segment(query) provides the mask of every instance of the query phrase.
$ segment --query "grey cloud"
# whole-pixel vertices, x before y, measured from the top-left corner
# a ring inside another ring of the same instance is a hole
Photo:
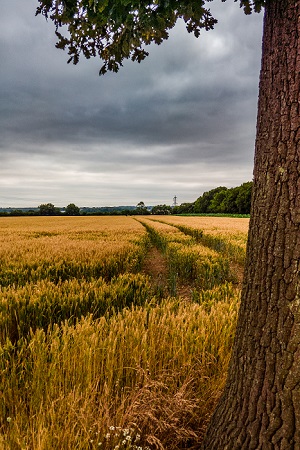
[[[0,205],[9,204],[15,199],[19,206],[46,201],[71,200],[80,204],[118,203],[150,200],[156,203],[165,202],[176,193],[182,202],[195,200],[207,188],[222,184],[231,186],[251,179],[252,171],[261,40],[261,16],[245,17],[236,4],[211,2],[211,10],[220,21],[215,30],[202,34],[198,40],[186,32],[182,23],[171,31],[169,40],[160,46],[150,46],[150,55],[141,65],[127,61],[119,73],[98,78],[98,72],[101,62],[96,60],[82,61],[75,67],[66,64],[67,54],[54,48],[55,40],[53,25],[34,15],[36,3],[32,0],[2,0],[0,7],[0,40],[5,44],[0,47],[1,68],[0,115]]]

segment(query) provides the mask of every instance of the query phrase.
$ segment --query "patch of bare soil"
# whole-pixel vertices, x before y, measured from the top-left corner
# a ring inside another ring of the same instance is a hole
[[[179,281],[176,288],[177,296],[181,297],[183,299],[189,300],[192,298],[192,294],[193,288],[194,288],[192,284],[186,284]]]
[[[167,278],[168,274],[168,269],[166,257],[159,251],[156,247],[152,246],[149,251],[144,261],[142,272],[148,275],[153,279],[162,278]]]
[[[168,266],[166,257],[154,246],[152,246],[149,251],[144,261],[142,272],[150,277],[151,283],[155,293],[163,296],[168,293]]]

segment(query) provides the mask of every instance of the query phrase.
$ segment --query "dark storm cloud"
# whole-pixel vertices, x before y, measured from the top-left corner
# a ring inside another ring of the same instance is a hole
[[[101,62],[96,60],[82,61],[76,67],[66,64],[67,54],[54,48],[55,40],[53,24],[33,15],[37,4],[34,0],[2,0],[0,7],[0,77],[1,81],[0,104],[0,205],[35,205],[46,200],[63,204],[69,200],[81,204],[114,204],[139,202],[169,203],[173,194],[180,195],[180,201],[193,201],[205,190],[220,185],[232,186],[251,179],[252,172],[258,80],[261,48],[261,16],[245,17],[236,3],[211,2],[212,13],[220,20],[214,31],[202,34],[198,40],[186,32],[182,23],[170,32],[170,39],[159,47],[151,45],[149,58],[141,64],[126,62],[119,73],[98,78],[98,72]]]

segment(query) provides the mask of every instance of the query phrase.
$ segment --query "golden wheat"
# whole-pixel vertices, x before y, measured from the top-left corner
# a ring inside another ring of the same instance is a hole
[[[239,245],[245,249],[246,247],[249,225],[249,218],[210,217],[201,217],[203,216],[196,217],[164,216],[163,219],[166,223],[173,225],[181,225],[188,226],[197,230],[201,230],[205,233],[215,236],[230,240],[230,241]]]
[[[238,308],[239,290],[226,281],[230,279],[226,254],[213,249],[213,244],[232,241],[237,245],[239,233],[234,225],[232,238],[222,219],[218,232],[218,225],[197,228],[189,218],[163,217],[164,224],[157,217],[78,217],[0,218],[1,268],[0,275],[0,450],[45,450],[62,449],[148,450],[161,449],[176,450],[185,446],[199,446],[205,426],[222,389],[228,364]],[[151,241],[163,250],[169,262],[170,272],[191,283],[193,294],[188,301],[181,298],[156,298],[147,276],[139,273]],[[201,233],[192,230],[204,230],[203,235],[216,237],[218,241],[200,240]],[[181,220],[182,231],[176,228]]]
[[[145,250],[145,230],[137,221],[126,217],[115,218],[99,217],[87,218],[83,217],[71,218],[61,217],[33,218],[0,218],[0,240],[1,252],[0,285],[5,286],[12,285],[23,285],[28,282],[36,282],[42,279],[48,279],[55,282],[72,278],[87,277],[91,278],[101,276],[109,279],[119,273],[138,270]]]
[[[230,351],[237,308],[238,294],[232,291],[229,300],[220,298],[208,307],[197,304],[187,304],[173,300],[165,300],[159,305],[136,307],[93,321],[89,318],[83,319],[75,327],[65,324],[48,332],[38,331],[32,334],[26,345],[21,341],[14,347],[8,344],[2,346],[1,363],[3,377],[1,383],[1,409],[6,412],[2,422],[2,428],[9,449],[19,445],[23,450],[56,448],[65,449],[77,448],[86,449],[89,441],[97,432],[98,442],[103,442],[110,426],[131,427],[134,423],[140,432],[144,443],[151,444],[153,438],[170,443],[170,448],[176,448],[176,444],[184,439],[179,430],[185,428],[185,436],[190,438],[197,431],[198,440],[208,413],[222,388]],[[173,414],[174,422],[169,420]]]

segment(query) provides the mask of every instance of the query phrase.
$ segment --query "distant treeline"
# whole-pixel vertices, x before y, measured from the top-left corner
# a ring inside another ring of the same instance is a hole
[[[56,207],[51,203],[43,204],[35,208],[21,208],[17,209],[13,208],[0,208],[0,216],[62,216],[66,215],[68,216],[91,215],[117,215],[136,214],[137,207],[133,206],[100,207],[79,207],[72,203],[67,206],[62,208]]]
[[[10,208],[0,208],[0,216],[60,216],[64,215],[68,216],[89,215],[137,215],[156,214],[160,215],[179,214],[250,214],[251,200],[252,182],[246,182],[240,186],[229,189],[223,186],[218,187],[204,193],[192,203],[183,203],[177,206],[161,205],[151,206],[147,207],[142,201],[135,206],[99,207],[79,207],[72,203],[66,207],[62,208],[55,207],[52,203],[42,204],[35,208],[22,208],[18,209]]]
[[[213,214],[217,213],[232,214],[250,214],[251,200],[252,182],[245,182],[240,186],[229,189],[223,186],[218,187],[204,193],[194,203],[185,203],[173,208],[173,214]]]

